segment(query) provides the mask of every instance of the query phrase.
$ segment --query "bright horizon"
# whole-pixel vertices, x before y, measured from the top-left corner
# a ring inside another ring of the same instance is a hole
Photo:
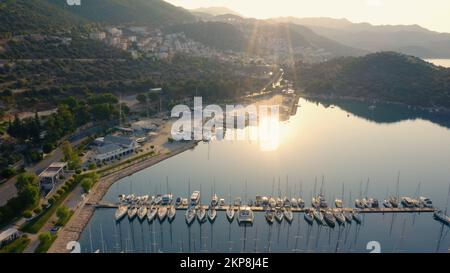
[[[365,22],[377,25],[411,25],[416,24],[431,30],[441,32],[450,32],[450,21],[449,17],[450,5],[450,1],[446,0],[430,0],[428,1],[420,0],[331,0],[232,0],[164,0],[175,5],[188,9],[192,9],[206,7],[226,7],[247,17],[262,19],[290,16],[301,18],[310,17],[320,17],[345,18],[355,23]]]

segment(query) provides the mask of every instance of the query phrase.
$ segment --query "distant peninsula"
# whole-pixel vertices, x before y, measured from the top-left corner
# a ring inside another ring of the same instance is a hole
[[[372,101],[378,101],[398,103],[419,107],[450,110],[450,69],[433,65],[419,58],[394,52],[380,52],[358,57],[343,57],[316,64],[308,64],[298,61],[293,68],[289,70],[290,76],[294,81],[296,87],[302,89],[305,95],[328,97],[354,98]]]

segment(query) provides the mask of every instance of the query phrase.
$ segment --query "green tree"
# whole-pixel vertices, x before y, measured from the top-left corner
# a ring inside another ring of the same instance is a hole
[[[58,208],[56,214],[58,218],[57,224],[59,224],[61,225],[66,222],[66,221],[69,217],[71,213],[70,209],[65,206],[62,206]]]
[[[90,190],[93,184],[93,180],[90,178],[83,178],[81,182],[81,186],[86,194]]]
[[[147,96],[144,94],[138,94],[136,98],[139,102],[139,103],[144,104],[147,102]]]

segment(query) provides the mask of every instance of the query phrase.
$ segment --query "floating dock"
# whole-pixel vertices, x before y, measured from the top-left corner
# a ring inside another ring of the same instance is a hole
[[[422,208],[418,207],[410,208],[399,207],[397,208],[365,208],[361,209],[357,208],[320,208],[321,211],[325,211],[331,209],[335,211],[342,211],[340,212],[349,211],[356,211],[360,213],[423,213],[433,213],[438,210],[434,208]],[[102,201],[97,203],[86,203],[86,205],[91,206],[96,208],[109,209],[116,209],[121,204],[110,202]],[[294,213],[304,213],[311,208],[299,208],[293,207],[289,209]],[[250,206],[251,210],[255,212],[265,212],[266,208],[259,206]],[[227,205],[223,206],[218,206],[214,208],[218,211],[226,211],[230,206]],[[181,206],[175,206],[176,210],[187,210],[188,206],[179,205]],[[207,205],[197,205],[196,208],[202,207],[206,210],[210,207]],[[237,210],[239,206],[232,206]],[[150,207],[150,205],[147,206]]]

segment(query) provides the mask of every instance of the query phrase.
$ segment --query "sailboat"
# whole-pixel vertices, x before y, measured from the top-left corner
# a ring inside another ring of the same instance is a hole
[[[176,214],[176,210],[175,206],[169,206],[167,213],[168,221],[171,222],[175,219]]]
[[[314,210],[313,211],[314,218],[319,225],[323,225],[324,223],[324,218],[322,212],[319,211],[321,210],[316,210],[318,209]]]
[[[199,206],[199,209],[197,211],[197,220],[200,222],[198,223],[202,223],[206,221],[206,211],[204,207],[203,206]]]
[[[304,219],[308,222],[308,224],[312,225],[314,220],[314,215],[312,210],[308,209],[305,213],[304,215]]]
[[[361,224],[362,221],[360,216],[358,212],[355,210],[352,212],[352,216],[355,221],[357,224]]]
[[[330,210],[326,210],[324,214],[324,218],[326,223],[332,228],[334,228],[336,223],[336,219],[333,214]]]
[[[288,222],[288,223],[292,223],[293,219],[293,213],[291,209],[289,208],[285,208],[287,209],[284,209],[283,213],[285,218]]]
[[[383,206],[386,208],[393,208],[392,204],[387,200],[385,199],[383,202]]]
[[[226,211],[226,215],[229,222],[232,222],[234,218],[235,214],[235,211],[233,206],[231,205],[229,205]]]
[[[127,205],[119,205],[117,209],[116,210],[115,215],[115,219],[116,221],[120,221],[127,213],[128,207]]]
[[[160,222],[163,222],[165,219],[167,215],[167,212],[168,210],[166,206],[160,206],[158,209],[158,218]]]
[[[346,219],[344,215],[341,211],[337,210],[335,210],[333,214],[335,218],[339,225],[344,225],[346,221]]]
[[[138,210],[137,213],[138,219],[141,221],[143,221],[145,218],[147,214],[147,206],[143,205],[141,205]]]
[[[138,210],[137,207],[133,206],[132,205],[129,209],[128,207],[128,212],[127,210],[129,220],[133,220],[136,216]]]
[[[345,220],[349,223],[353,222],[352,221],[352,217],[353,218],[351,213],[348,211],[344,211],[343,214],[345,218]]]
[[[186,222],[188,225],[192,224],[192,223],[195,219],[196,215],[196,211],[194,206],[190,207],[190,208],[186,210],[185,217]]]
[[[284,215],[283,211],[279,208],[275,210],[275,218],[279,224],[280,223],[281,223],[284,217]]]
[[[152,205],[150,208],[149,210],[148,208],[147,215],[147,219],[149,223],[153,221],[155,218],[157,214],[158,208],[156,206]]]
[[[271,209],[267,209],[265,215],[266,220],[269,224],[273,224],[274,222],[274,216],[275,216],[273,211]]]
[[[212,224],[215,220],[217,215],[217,212],[215,208],[211,206],[208,210],[207,214],[208,218],[208,219]]]

